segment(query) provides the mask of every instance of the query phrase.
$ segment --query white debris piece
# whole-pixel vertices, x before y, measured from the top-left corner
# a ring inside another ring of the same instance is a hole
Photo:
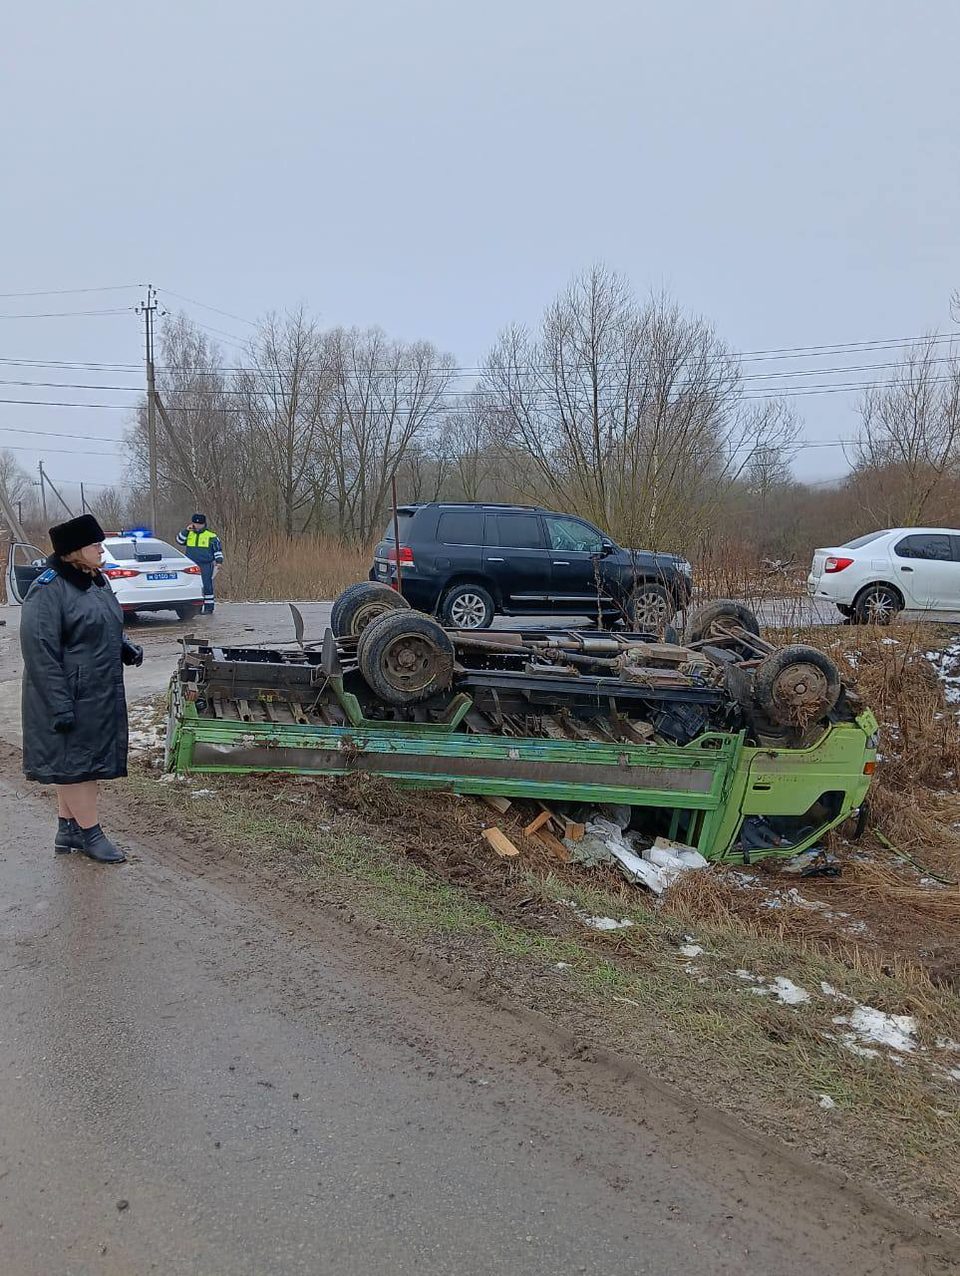
[[[819,1105],[822,1109],[831,1110],[836,1108],[836,1103],[832,1097],[826,1094],[820,1094],[818,1097]]]
[[[680,947],[679,951],[684,957],[691,958],[696,958],[704,953],[704,949],[700,946],[696,944],[686,944]]]
[[[834,1024],[849,1027],[852,1031],[843,1038],[845,1045],[852,1049],[850,1042],[858,1043],[863,1041],[876,1043],[902,1053],[913,1053],[917,1047],[916,1037],[917,1027],[915,1019],[907,1015],[891,1015],[872,1007],[856,1003],[848,1014],[834,1017]],[[872,1051],[874,1057],[878,1052]]]
[[[708,862],[704,856],[694,848],[688,845],[675,842],[663,837],[657,837],[649,851],[645,856],[652,862],[664,866],[673,867],[678,861],[680,868],[693,869],[707,868]],[[654,857],[656,853],[662,856],[669,856],[669,860]]]

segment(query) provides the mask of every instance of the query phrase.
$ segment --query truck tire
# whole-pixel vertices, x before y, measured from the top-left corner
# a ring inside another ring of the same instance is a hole
[[[837,703],[842,688],[839,672],[833,661],[822,652],[813,647],[797,644],[779,649],[764,659],[756,669],[753,686],[755,704],[774,724],[804,728],[827,715]]]
[[[760,627],[756,615],[745,605],[735,600],[721,599],[700,605],[690,613],[685,632],[685,640],[688,644],[719,636],[719,632],[714,630],[716,622],[725,622],[740,626],[754,636],[760,636]]]
[[[448,688],[452,681],[455,657],[453,644],[448,634],[438,622],[420,612],[407,610],[391,612],[380,616],[366,627],[358,644],[357,656],[361,674],[373,692],[383,701],[396,706],[409,705],[429,698]]]
[[[490,628],[496,611],[494,601],[487,589],[480,585],[468,582],[453,585],[443,596],[439,610],[440,617],[444,624],[450,627],[469,630]]]
[[[330,627],[337,638],[358,637],[373,620],[386,613],[398,610],[410,610],[410,604],[399,592],[382,583],[366,581],[348,587],[334,602],[331,613]]]
[[[863,589],[854,600],[852,617],[857,624],[888,625],[903,608],[903,598],[893,586],[878,583],[870,585]]]

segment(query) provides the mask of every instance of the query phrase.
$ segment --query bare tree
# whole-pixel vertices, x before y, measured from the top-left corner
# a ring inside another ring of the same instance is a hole
[[[363,331],[337,329],[328,334],[327,349],[334,387],[334,407],[323,437],[338,528],[342,536],[359,541],[369,540],[384,516],[391,482],[415,441],[424,442],[435,428],[454,369],[453,355],[442,354],[429,342],[404,343],[391,340],[377,327]]]
[[[922,521],[925,510],[946,482],[957,475],[960,465],[960,364],[952,354],[945,362],[933,337],[911,348],[887,386],[867,391],[861,403],[861,426],[855,453],[855,472],[872,476],[870,500],[873,515],[880,523],[910,525]]]
[[[264,321],[247,354],[251,367],[238,371],[234,383],[250,436],[248,460],[257,470],[261,486],[273,489],[282,530],[289,536],[294,535],[300,514],[311,506],[328,482],[322,463],[325,454],[323,434],[331,407],[332,382],[323,339],[317,326],[302,309],[281,319],[272,315]]]
[[[666,297],[655,297],[642,307],[635,303],[625,282],[600,266],[579,277],[548,309],[535,337],[516,327],[505,330],[487,360],[483,387],[503,444],[529,459],[534,495],[584,514],[623,538],[660,544],[688,542],[697,517],[714,510],[725,488],[739,479],[755,450],[781,445],[790,433],[783,410],[744,402],[738,361],[703,319],[686,316]]]

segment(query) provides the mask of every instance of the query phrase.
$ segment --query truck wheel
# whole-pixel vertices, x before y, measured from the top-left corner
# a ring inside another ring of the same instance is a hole
[[[495,614],[495,604],[489,592],[482,586],[471,583],[463,583],[454,586],[444,594],[439,611],[443,623],[449,627],[469,630],[490,628]]]
[[[765,658],[757,668],[754,677],[754,699],[759,708],[773,723],[804,728],[812,722],[821,719],[833,709],[840,695],[841,681],[837,667],[831,659],[815,648],[798,644],[782,648]]]
[[[346,588],[334,602],[331,613],[330,627],[337,638],[358,637],[374,619],[388,612],[410,609],[410,604],[400,593],[387,585],[376,582],[361,582]]]
[[[638,586],[627,604],[627,616],[632,629],[639,632],[649,632],[661,635],[676,611],[674,601],[664,586],[652,583],[643,583]]]
[[[723,599],[705,603],[691,612],[686,626],[685,641],[689,644],[712,638],[720,637],[720,626],[740,626],[754,636],[760,636],[760,627],[756,615],[745,605],[735,600]]]
[[[853,619],[860,624],[868,624],[887,625],[903,608],[903,599],[891,585],[875,584],[867,587],[858,594],[853,604]]]
[[[365,629],[358,644],[357,656],[361,674],[378,697],[392,705],[407,705],[427,699],[450,686],[454,667],[454,647],[449,635],[436,621],[422,613],[408,610],[381,615]]]

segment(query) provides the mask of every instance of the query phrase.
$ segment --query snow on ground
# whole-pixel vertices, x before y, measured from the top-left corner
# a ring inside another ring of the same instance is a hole
[[[946,649],[929,651],[925,653],[926,658],[935,668],[944,688],[945,699],[948,704],[960,706],[960,638],[955,638]]]
[[[593,929],[600,931],[610,931],[625,928],[634,924],[630,919],[624,918],[618,920],[610,917],[591,915],[570,900],[560,901],[571,909],[583,923]]]

